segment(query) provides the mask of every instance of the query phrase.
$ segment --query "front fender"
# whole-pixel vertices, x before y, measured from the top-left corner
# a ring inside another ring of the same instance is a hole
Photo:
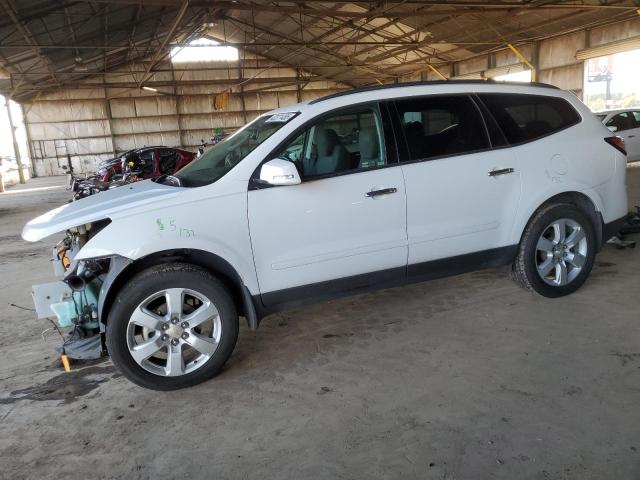
[[[155,211],[153,215],[138,215],[115,219],[86,243],[76,256],[75,261],[116,256],[135,261],[159,252],[175,250],[200,250],[214,254],[228,263],[238,274],[241,280],[254,295],[259,292],[246,222],[231,213],[225,213],[230,218],[211,219],[225,234],[219,236],[215,235],[216,230],[201,223],[201,228],[181,219],[189,217],[174,216],[178,219]]]

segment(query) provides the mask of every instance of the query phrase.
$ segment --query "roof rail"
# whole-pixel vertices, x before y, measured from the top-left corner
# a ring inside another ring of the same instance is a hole
[[[356,88],[317,98],[308,103],[311,105],[327,100],[348,95],[364,92],[374,91],[395,88],[399,88],[417,86],[426,86],[452,84],[456,85],[465,84],[473,85],[484,84],[519,86],[531,86],[536,87],[558,89],[558,87],[544,83],[534,82],[522,82],[496,81],[492,79],[484,80],[445,80],[423,81],[377,85]]]

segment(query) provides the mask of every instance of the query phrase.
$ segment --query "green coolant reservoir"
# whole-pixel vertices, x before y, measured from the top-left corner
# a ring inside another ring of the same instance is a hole
[[[60,327],[69,327],[73,325],[73,318],[77,317],[75,310],[74,303],[70,299],[68,300],[52,304],[49,306],[56,316],[57,320]]]
[[[97,313],[97,295],[95,287],[90,283],[85,286],[84,291],[72,292],[72,297],[57,303],[50,304],[51,309],[56,316],[58,324],[62,327],[69,327],[76,323],[79,315],[88,312],[89,318],[81,324],[82,328],[89,329],[99,328]]]

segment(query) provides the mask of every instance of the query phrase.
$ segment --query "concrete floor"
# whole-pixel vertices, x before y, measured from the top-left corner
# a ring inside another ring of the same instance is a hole
[[[266,319],[256,334],[242,327],[239,343],[225,371],[218,378],[188,390],[165,393],[142,390],[118,375],[108,360],[64,374],[54,351],[59,339],[50,334],[44,344],[39,333],[49,325],[9,303],[31,307],[30,284],[52,279],[48,256],[53,239],[29,245],[18,236],[25,221],[67,200],[60,178],[35,180],[0,197],[0,478],[110,478],[225,478],[359,479],[370,478],[483,479],[628,479],[640,477],[640,250],[605,248],[588,282],[577,294],[555,300],[544,299],[518,289],[503,272],[487,271],[320,304]],[[640,204],[640,168],[629,168],[629,186],[633,204]]]

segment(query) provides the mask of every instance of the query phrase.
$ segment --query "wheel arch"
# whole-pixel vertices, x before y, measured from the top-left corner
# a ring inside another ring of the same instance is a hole
[[[574,205],[588,215],[592,223],[596,236],[596,242],[597,246],[596,251],[600,250],[602,246],[603,226],[602,216],[595,201],[585,193],[576,191],[569,191],[556,194],[548,198],[535,208],[530,214],[520,232],[520,242],[527,226],[539,210],[553,203],[562,203]]]
[[[117,294],[130,279],[137,274],[155,265],[176,262],[187,263],[204,269],[219,279],[229,289],[239,314],[245,316],[250,329],[255,330],[259,324],[259,319],[250,293],[236,270],[228,261],[217,255],[203,250],[193,249],[176,249],[156,252],[131,262],[119,271],[109,286],[100,309],[100,320],[105,326],[108,321],[108,316]]]

